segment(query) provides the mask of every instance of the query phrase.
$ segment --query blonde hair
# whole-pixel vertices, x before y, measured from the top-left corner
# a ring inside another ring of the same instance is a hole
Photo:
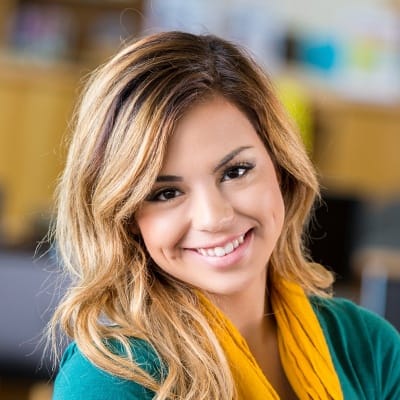
[[[228,364],[217,340],[201,312],[195,290],[161,271],[150,258],[139,236],[132,234],[135,212],[146,197],[162,166],[167,142],[180,119],[192,105],[216,95],[222,96],[242,110],[250,120],[271,155],[279,176],[286,214],[283,231],[271,256],[269,269],[270,283],[279,275],[299,283],[309,294],[320,294],[332,284],[332,277],[326,270],[306,260],[302,238],[309,214],[319,189],[315,173],[298,135],[293,128],[264,73],[242,49],[213,35],[196,35],[180,32],[167,32],[147,37],[127,46],[91,75],[77,112],[75,126],[65,169],[58,188],[58,211],[55,230],[55,238],[64,266],[73,278],[72,284],[56,312],[52,324],[54,332],[58,325],[76,342],[80,349],[94,364],[111,373],[137,382],[157,392],[155,399],[232,399],[236,395]],[[129,341],[130,336],[143,339],[151,345],[167,368],[159,381],[145,372],[134,360]],[[114,353],[106,343],[109,338],[123,346],[124,355]]]

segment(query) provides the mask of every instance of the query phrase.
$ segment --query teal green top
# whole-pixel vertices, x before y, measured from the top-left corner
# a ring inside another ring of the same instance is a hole
[[[400,400],[400,335],[390,324],[381,318],[347,300],[341,299],[324,299],[313,297],[311,301],[326,338],[336,370],[340,380],[345,400]],[[67,349],[61,362],[59,371],[55,381],[53,400],[150,400],[155,394],[136,383],[113,376],[95,366],[82,355],[74,342]],[[143,341],[132,338],[132,347],[136,361],[147,371],[157,378],[161,377],[161,363],[149,345]]]

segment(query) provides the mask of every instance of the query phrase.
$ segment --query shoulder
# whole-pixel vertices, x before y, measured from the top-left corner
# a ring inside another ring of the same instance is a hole
[[[381,317],[363,308],[348,300],[336,298],[328,299],[313,297],[311,303],[321,324],[334,363],[343,385],[352,390],[353,398],[378,399],[389,399],[400,398],[400,334],[394,327]]]
[[[61,361],[57,375],[54,384],[54,389],[53,400],[75,400],[84,398],[88,400],[94,399],[98,400],[107,399],[119,400],[132,399],[152,399],[155,394],[135,382],[124,379],[114,376],[109,373],[104,371],[89,361],[81,352],[75,342],[72,342],[66,350]],[[156,378],[160,376],[160,363],[155,353],[147,343],[141,340],[133,339],[131,341],[132,351],[136,361],[141,367]],[[112,345],[113,352],[120,353],[123,351],[115,345]]]

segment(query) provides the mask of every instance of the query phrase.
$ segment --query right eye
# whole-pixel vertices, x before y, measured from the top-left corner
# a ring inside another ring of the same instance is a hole
[[[182,193],[181,191],[175,188],[165,188],[157,190],[155,192],[150,194],[147,199],[147,201],[156,202],[163,202],[172,200],[177,197],[178,197],[183,194]]]

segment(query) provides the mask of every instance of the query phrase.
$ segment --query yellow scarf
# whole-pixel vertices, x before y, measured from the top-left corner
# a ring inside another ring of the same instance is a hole
[[[272,309],[277,322],[278,332],[278,343],[281,360],[287,377],[295,393],[300,400],[344,400],[339,380],[332,361],[328,347],[318,320],[307,297],[302,289],[296,284],[281,280],[270,293]],[[236,385],[239,400],[260,400],[279,399],[278,395],[263,373],[250,351],[243,337],[230,321],[205,297],[200,296],[204,313],[221,344],[227,357]]]

